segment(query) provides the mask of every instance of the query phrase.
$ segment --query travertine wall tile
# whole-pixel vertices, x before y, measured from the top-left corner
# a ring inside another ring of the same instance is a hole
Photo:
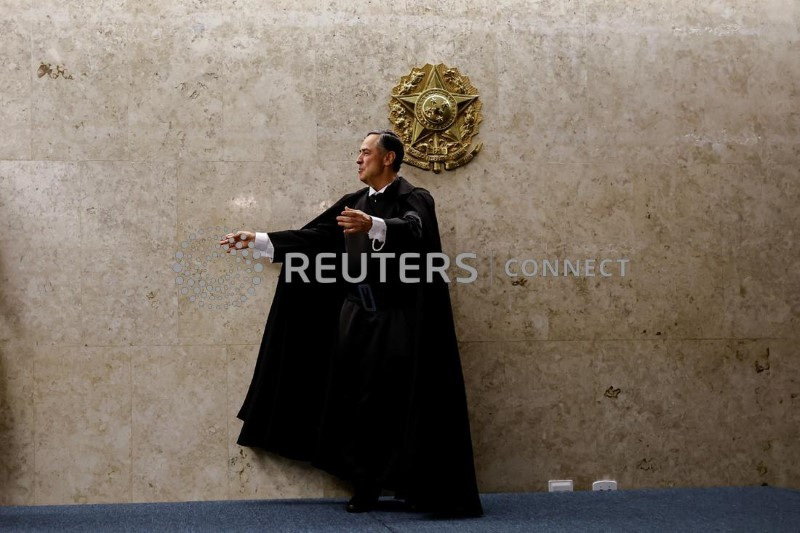
[[[544,277],[533,282],[541,281],[546,295],[550,339],[605,339],[630,338],[636,328],[636,290],[635,273],[631,264],[634,260],[629,250],[622,248],[567,248],[558,271],[560,278]],[[578,264],[579,277],[565,277],[564,273],[568,267],[564,265],[563,259],[573,259],[573,264]],[[587,260],[594,260],[593,267]],[[524,315],[521,307],[519,313]]]
[[[33,343],[0,340],[0,448],[3,452],[0,456],[0,505],[32,505],[34,501],[34,359]]]
[[[404,72],[399,72],[396,78],[389,87],[394,87],[399,81],[400,77],[408,74],[412,66],[419,66],[428,63],[435,64],[444,63],[449,66],[453,64],[452,56],[465,46],[463,38],[459,38],[459,33],[467,31],[467,24],[472,25],[473,20],[448,17],[419,17],[413,19],[418,29],[419,38],[404,40],[402,47],[397,49],[398,59],[409,65]],[[464,52],[470,53],[479,45],[484,46],[488,44],[485,38],[480,41],[476,40],[467,43]],[[436,39],[434,35],[450,35],[449,39]],[[462,71],[462,75],[471,75]]]
[[[570,241],[569,236],[566,232],[566,210],[574,201],[575,188],[563,187],[565,180],[574,184],[587,169],[582,165],[543,164],[529,167],[501,156],[499,165],[489,173],[465,178],[470,194],[462,199],[464,208],[457,211],[457,227],[460,236],[459,246],[471,250],[477,245],[490,250],[505,245],[514,247],[545,246],[554,247]],[[501,154],[507,149],[516,149],[501,145]],[[524,161],[526,155],[523,151],[518,157]]]
[[[30,159],[31,155],[31,78],[29,68],[31,52],[29,35],[20,22],[12,18],[0,22],[0,35],[3,45],[0,55],[0,63],[3,67],[3,75],[0,84],[0,135],[3,139],[0,149],[0,159]]]
[[[567,29],[578,32],[582,31],[586,24],[586,11],[583,0],[539,0],[532,2],[525,0],[499,0],[493,3],[496,7],[495,21],[499,27],[522,27],[527,26],[535,29],[539,32],[545,33]]]
[[[585,41],[582,33],[572,32],[540,33],[528,28],[523,27],[514,32],[501,32],[497,35],[498,45],[498,113],[496,127],[514,139],[500,138],[502,156],[509,162],[537,160],[551,162],[585,162],[588,157],[587,134],[587,71]]]
[[[690,400],[693,406],[698,406],[687,420],[686,429],[698,429],[683,432],[686,443],[687,485],[708,485],[708,479],[719,479],[721,483],[733,485],[749,485],[772,481],[767,475],[771,456],[769,445],[773,430],[779,421],[774,418],[774,411],[768,407],[771,374],[768,370],[768,341],[686,341],[680,348],[684,355],[692,381],[697,383]],[[713,460],[701,461],[709,449],[728,452]]]
[[[760,101],[751,94],[754,70],[759,61],[757,54],[757,37],[751,34],[716,34],[704,31],[678,36],[675,42],[676,50],[675,82],[674,87],[678,100],[676,119],[679,125],[679,133],[678,158],[694,163],[759,163],[763,160],[764,143],[757,112]]]
[[[595,477],[612,476],[620,485],[644,487],[672,486],[676,483],[673,472],[683,467],[681,457],[684,452],[683,436],[687,413],[694,408],[687,404],[686,394],[692,388],[681,353],[673,350],[675,343],[666,343],[660,339],[635,342],[622,341],[602,343],[594,354],[595,360],[597,385],[594,392],[599,411]]]
[[[796,202],[800,197],[800,171],[795,166],[777,165],[762,166],[743,165],[741,166],[721,166],[717,168],[721,181],[721,202],[728,217],[727,238],[733,251],[742,246],[750,246],[789,251],[794,245],[799,209]]]
[[[405,9],[408,14],[423,17],[450,19],[454,19],[469,18],[470,20],[485,21],[490,21],[495,13],[496,6],[494,4],[474,3],[465,3],[454,0],[445,0],[438,2],[429,2],[410,0],[406,1]]]
[[[757,383],[765,377],[751,378],[750,373],[756,374],[749,347],[738,347],[726,341],[665,341],[605,344],[598,360],[598,376],[605,391],[597,398],[605,411],[601,424],[606,430],[598,455],[598,463],[606,463],[608,471],[619,472],[617,479],[630,486],[660,486],[678,484],[682,486],[708,486],[708,479],[724,479],[725,484],[738,485],[765,482],[757,467],[764,457],[767,436],[763,432],[775,422],[759,405],[766,387]],[[709,453],[716,454],[714,460],[700,460]],[[737,395],[729,395],[735,388]]]
[[[587,380],[581,374],[592,362],[592,344],[584,342],[462,342],[462,356],[471,415],[476,465],[480,489],[487,492],[502,490],[523,491],[545,490],[548,479],[574,479],[577,486],[587,486],[595,454],[595,445],[590,436],[596,432],[597,411],[593,395],[594,380]]]
[[[293,21],[297,19],[306,20],[319,11],[322,5],[328,3],[317,0],[272,0],[268,3],[257,0],[238,0],[234,6],[225,0],[182,1],[162,2],[155,0],[131,0],[125,7],[126,11],[133,13],[139,22],[156,23],[171,20],[191,23],[200,20],[208,20],[246,22],[254,21],[268,23]]]
[[[633,3],[602,0],[581,0],[580,4],[585,13],[586,26],[590,29],[604,30],[609,33],[623,33],[632,34],[658,31],[671,28],[681,21],[685,20],[683,13],[674,7],[675,2],[661,2],[657,0],[645,0],[641,2]]]
[[[725,302],[726,318],[730,323],[731,329],[741,338],[757,338],[764,337],[791,338],[795,337],[800,317],[800,298],[797,293],[798,263],[790,251],[752,246],[745,246],[736,250],[731,268],[731,274],[725,283]]]
[[[665,301],[672,301],[675,296],[675,280],[668,277],[665,269],[669,268],[669,274],[673,274],[677,270],[671,262],[673,259],[672,244],[663,244],[656,246],[643,248],[630,256],[629,273],[630,281],[635,288],[635,301],[633,305],[632,322],[634,324],[635,338],[657,339],[666,334],[668,327],[676,325],[678,311],[671,306],[660,305]]]
[[[538,290],[540,279],[527,280],[520,274],[522,265],[510,265],[509,269],[515,277],[505,274],[505,263],[510,259],[534,259],[540,262],[540,258],[551,257],[544,247],[522,247],[493,243],[492,248],[476,250],[477,258],[465,261],[477,270],[478,278],[472,283],[455,283],[450,291],[457,296],[458,303],[454,307],[457,331],[462,341],[485,341],[518,340],[527,338],[550,339],[550,322],[554,312],[545,305],[545,296]],[[455,269],[454,276],[468,277],[469,273],[461,269]]]
[[[769,349],[769,354],[767,358],[766,349],[757,354],[761,356],[760,366],[765,367],[769,363],[772,381],[769,395],[771,404],[774,409],[776,418],[787,421],[787,426],[779,426],[779,432],[785,435],[793,431],[788,428],[793,425],[796,430],[800,421],[800,410],[797,409],[800,402],[800,360],[797,345],[790,340],[770,340],[767,345]]]
[[[764,18],[764,4],[747,2],[743,0],[716,0],[700,6],[690,0],[677,0],[671,7],[674,12],[679,14],[678,20],[682,20],[689,30],[713,31],[720,33],[739,30],[747,31],[757,28]]]
[[[800,47],[796,34],[780,34],[776,32],[777,25],[771,25],[763,31],[755,45],[755,63],[749,83],[750,96],[757,102],[756,112],[758,132],[764,139],[766,155],[768,157],[771,146],[777,143],[793,143],[800,133],[800,120],[797,115],[800,105],[797,101],[796,95],[799,89],[800,77],[800,58],[798,54]]]
[[[407,55],[408,38],[391,29],[402,23],[400,18],[382,16],[373,26],[358,19],[334,25],[323,25],[318,28],[314,44],[316,55],[314,98],[317,108],[317,130],[318,156],[324,161],[355,161],[359,145],[352,140],[363,138],[365,125],[369,125],[367,131],[374,126],[387,125],[387,96],[390,90],[407,71],[397,72],[385,58],[392,57],[394,62]],[[383,53],[373,53],[378,42]],[[354,47],[354,38],[361,44]]]
[[[788,3],[781,0],[768,0],[759,4],[763,14],[761,22],[763,29],[767,29],[774,34],[791,35],[795,34],[800,28],[800,6],[793,3]]]
[[[222,142],[224,146],[223,159],[238,161],[276,161],[305,159],[316,152],[316,137],[313,133],[316,126],[316,101],[313,97],[315,83],[311,76],[296,76],[299,72],[313,72],[316,52],[314,28],[301,27],[265,26],[247,25],[243,27],[231,27],[227,30],[236,36],[230,46],[230,51],[224,63],[223,123]]]
[[[129,23],[135,16],[134,8],[138,2],[123,0],[112,2],[106,2],[102,0],[45,0],[34,3],[23,0],[8,0],[4,3],[8,10],[16,15],[27,24],[49,23],[66,24],[68,28],[87,23],[91,24],[112,22]]]
[[[672,307],[676,312],[674,323],[666,325],[666,334],[679,338],[727,338],[735,333],[736,329],[731,327],[724,314],[725,302],[725,284],[731,263],[727,257],[702,248],[677,245],[670,249],[670,255],[665,269],[660,272],[660,277],[674,279],[675,290]]]
[[[132,159],[155,160],[173,160],[177,158],[217,160],[223,156],[222,129],[223,92],[225,87],[223,66],[224,36],[221,23],[213,18],[160,23],[155,26],[148,23],[138,23],[130,27],[128,47],[131,55],[130,73],[129,150]]]
[[[74,345],[80,342],[80,324],[81,316],[79,259],[81,254],[79,204],[80,184],[76,165],[57,162],[0,162],[0,223],[6,230],[9,236],[0,255],[0,311],[0,339],[24,339],[40,343]]]
[[[770,143],[765,149],[765,157],[768,165],[792,165],[797,159],[799,153],[800,155],[800,144],[789,142],[785,143]]]
[[[772,457],[770,476],[775,485],[796,488],[800,488],[800,451],[796,445],[800,436],[800,360],[796,341],[788,340],[770,340],[769,345],[769,363],[771,375],[771,386],[768,397],[774,412],[773,419],[779,421],[771,431],[773,439],[768,443]],[[766,354],[762,352],[762,369],[765,365]]]
[[[75,27],[72,21],[43,20],[38,22],[32,31],[32,53],[29,61],[32,83],[32,155],[33,159],[66,160],[105,160],[126,158],[128,154],[128,100],[130,81],[129,49],[127,45],[128,26],[110,21],[87,25],[81,33],[70,31]]]
[[[634,244],[634,183],[639,176],[622,166],[613,164],[585,165],[573,173],[562,175],[558,184],[569,199],[564,203],[564,234],[566,243],[572,245],[590,244],[594,246],[604,247],[608,246],[629,247]],[[587,217],[587,213],[592,213],[592,218]]]
[[[79,165],[82,195],[80,205],[81,229],[81,299],[82,339],[91,345],[176,344],[177,317],[175,307],[176,298],[171,258],[172,252],[167,246],[174,240],[176,217],[176,164],[112,162],[86,162]]]
[[[740,168],[732,165],[700,165],[696,166],[678,165],[638,165],[631,168],[634,193],[634,222],[637,243],[643,248],[662,244],[681,243],[705,248],[720,253],[730,251],[726,247],[733,222],[731,208],[724,200],[723,176],[742,173]]]
[[[723,176],[723,200],[732,220],[728,229],[731,263],[725,286],[726,315],[734,331],[745,337],[790,337],[797,328],[799,304],[797,296],[797,265],[794,241],[796,231],[798,187],[796,168],[781,166],[758,167],[745,166]]]
[[[346,19],[350,19],[367,15],[380,15],[389,12],[396,14],[405,14],[409,8],[414,9],[417,3],[412,0],[400,0],[396,1],[388,0],[369,0],[359,4],[355,4],[346,0],[311,0],[309,3],[313,5],[312,9],[321,11],[325,16],[325,20],[335,20],[341,18]]]
[[[118,502],[131,501],[131,353],[130,349],[40,346],[34,349],[35,381],[34,397],[35,415],[35,504],[72,504],[94,502]]]
[[[132,471],[131,489],[133,501],[180,501],[226,499],[228,492],[227,465],[228,455],[227,444],[228,424],[233,422],[227,408],[226,361],[225,348],[220,346],[185,346],[179,347],[151,346],[135,350],[132,360]]]
[[[674,37],[661,32],[617,33],[601,28],[586,35],[587,93],[587,137],[591,158],[603,161],[639,161],[673,163],[677,156],[676,146],[678,134],[682,132],[681,125],[675,118],[679,99],[675,90],[676,46]]]

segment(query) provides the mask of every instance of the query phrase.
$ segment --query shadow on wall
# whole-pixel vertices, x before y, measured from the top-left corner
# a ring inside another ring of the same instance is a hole
[[[15,303],[13,295],[8,293],[7,288],[11,286],[11,281],[5,270],[6,262],[4,257],[0,256],[0,343],[8,342],[19,336],[21,325],[21,321],[20,317],[16,311],[18,307]]]
[[[9,408],[8,382],[9,378],[7,374],[5,360],[9,355],[5,342],[0,344],[0,448],[3,448],[0,452],[0,505],[7,505],[12,504],[12,496],[9,492],[10,482],[13,476],[10,467],[18,453],[18,449],[14,436],[14,416]]]
[[[308,462],[289,459],[259,448],[240,447],[230,460],[231,471],[238,477],[237,486],[232,487],[231,496],[239,499],[258,498],[276,499],[317,497],[334,498],[347,498],[352,495],[352,488],[350,484],[328,473],[311,466]]]
[[[5,263],[4,258],[0,256],[0,505],[16,504],[12,488],[18,483],[18,477],[14,467],[20,463],[19,458],[21,451],[18,441],[16,422],[9,392],[9,383],[12,378],[10,374],[8,361],[15,356],[13,345],[9,342],[17,337],[21,326],[19,316],[16,311],[17,307],[7,289],[10,285],[9,277],[5,271]]]

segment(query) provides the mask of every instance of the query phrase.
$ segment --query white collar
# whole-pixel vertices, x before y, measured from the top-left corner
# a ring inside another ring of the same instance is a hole
[[[383,193],[395,180],[392,180],[392,181],[381,189],[376,191],[371,185],[369,189],[368,195],[371,196],[375,194]]]

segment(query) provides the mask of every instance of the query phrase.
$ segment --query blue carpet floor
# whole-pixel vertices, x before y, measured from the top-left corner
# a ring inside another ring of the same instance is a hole
[[[278,500],[98,505],[0,507],[0,531],[95,531],[112,532],[177,531],[360,532],[536,532],[634,531],[638,532],[695,531],[800,532],[800,491],[767,487],[639,490],[598,493],[588,492],[508,494],[482,495],[486,516],[476,519],[448,520],[407,512],[387,501],[381,510],[365,514],[348,514],[343,510],[344,502],[336,500]]]

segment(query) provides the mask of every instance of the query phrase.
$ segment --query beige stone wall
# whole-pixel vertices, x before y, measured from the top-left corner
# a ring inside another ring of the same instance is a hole
[[[447,252],[478,252],[478,282],[451,286],[468,388],[480,485],[483,491],[545,490],[548,478],[573,478],[579,490],[608,474],[623,488],[760,484],[800,487],[800,390],[798,230],[800,219],[800,4],[789,0],[553,1],[420,2],[278,1],[268,8],[255,1],[9,1],[0,6],[0,310],[0,504],[32,504],[326,496],[344,493],[336,481],[303,466],[238,447],[235,415],[249,382],[277,271],[269,266],[250,297],[238,307],[208,309],[180,295],[173,266],[183,243],[209,243],[221,228],[277,229],[300,225],[341,194],[357,187],[354,154],[365,130],[386,125],[388,91],[411,67],[433,61],[459,67],[481,91],[483,152],[467,167],[437,176],[408,168],[403,174],[435,194]],[[628,276],[508,278],[502,270],[504,259],[628,258]],[[231,264],[217,257],[206,264],[228,273]]]

